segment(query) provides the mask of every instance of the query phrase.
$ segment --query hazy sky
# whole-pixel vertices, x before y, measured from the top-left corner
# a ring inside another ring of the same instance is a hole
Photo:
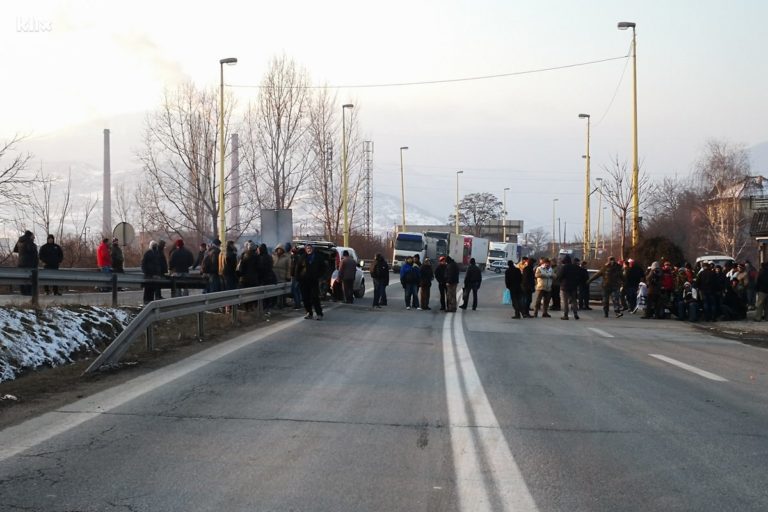
[[[0,99],[0,139],[16,132],[32,133],[35,154],[47,162],[78,161],[101,165],[101,128],[111,128],[121,135],[113,138],[113,169],[137,169],[129,154],[140,142],[140,118],[158,105],[163,88],[190,80],[204,87],[218,84],[218,59],[234,55],[239,63],[225,70],[228,85],[258,85],[271,57],[284,52],[306,68],[314,83],[336,85],[412,82],[519,72],[627,55],[632,32],[616,30],[617,21],[637,22],[640,159],[651,177],[689,173],[709,137],[751,146],[768,140],[764,22],[768,17],[768,2],[760,0],[708,1],[396,1],[170,2],[126,1],[4,1],[0,6],[0,57],[4,69]],[[399,196],[399,146],[410,146],[405,158],[407,199],[444,218],[453,210],[457,169],[462,169],[461,194],[488,191],[501,197],[506,186],[510,218],[524,218],[527,228],[552,226],[552,198],[559,197],[557,215],[567,221],[569,234],[582,231],[583,214],[585,122],[576,117],[581,112],[592,114],[592,172],[597,178],[612,157],[631,161],[631,66],[623,59],[587,66],[487,80],[435,85],[339,89],[339,100],[353,102],[359,110],[362,132],[375,142],[375,189]],[[232,88],[242,106],[255,96],[257,88]],[[82,124],[95,127],[89,136],[72,136]],[[67,140],[66,151],[55,145],[57,139]]]

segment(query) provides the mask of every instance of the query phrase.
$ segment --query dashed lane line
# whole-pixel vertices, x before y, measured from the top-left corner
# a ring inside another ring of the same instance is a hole
[[[728,380],[718,375],[687,364],[669,357],[659,354],[648,354],[650,356],[675,366],[711,380],[721,382],[728,382]]]
[[[608,338],[613,338],[615,337],[611,334],[605,331],[598,328],[589,327],[588,329],[603,337]]]

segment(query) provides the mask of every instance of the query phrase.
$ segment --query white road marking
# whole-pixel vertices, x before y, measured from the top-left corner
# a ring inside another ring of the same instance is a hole
[[[614,336],[609,333],[598,328],[589,327],[588,329],[596,333],[601,336],[608,338],[614,338]]]
[[[660,354],[649,354],[650,356],[658,359],[708,379],[721,382],[728,382],[728,380],[715,374],[698,368]]]
[[[471,356],[463,331],[461,313],[447,313],[443,327],[443,353],[450,434],[460,511],[489,511],[493,510],[538,511],[535,503],[517,465],[487,397]]]
[[[103,391],[63,407],[56,411],[44,414],[12,427],[0,431],[0,462],[48,440],[106,412],[122,405],[148,392],[158,388],[228,355],[244,347],[305,321],[301,317],[267,327],[262,327],[255,336],[249,333],[217,345],[188,358],[117,386]]]

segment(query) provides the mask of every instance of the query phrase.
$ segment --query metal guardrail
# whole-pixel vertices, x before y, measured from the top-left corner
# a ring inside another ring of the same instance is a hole
[[[92,373],[106,366],[114,366],[140,334],[145,333],[148,350],[153,350],[154,346],[152,325],[157,321],[195,314],[197,315],[197,333],[198,339],[203,340],[204,320],[204,312],[228,306],[232,307],[232,321],[237,322],[237,306],[246,303],[260,301],[267,298],[276,297],[290,293],[290,282],[280,284],[238,289],[193,296],[164,299],[151,302],[145,306],[142,310],[117,337],[85,371],[84,374]],[[257,307],[261,308],[261,302]]]
[[[117,299],[119,288],[125,288],[139,289],[146,283],[162,288],[169,288],[173,290],[180,288],[205,288],[207,282],[205,278],[201,276],[145,278],[142,274],[130,273],[109,273],[97,271],[89,271],[62,269],[13,268],[0,268],[0,285],[31,286],[31,301],[33,305],[39,305],[39,292],[40,286],[79,287],[97,287],[111,290],[112,296],[112,306],[117,307],[118,303]]]

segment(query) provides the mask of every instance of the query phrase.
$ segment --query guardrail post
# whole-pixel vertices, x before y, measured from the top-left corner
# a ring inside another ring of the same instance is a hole
[[[118,305],[118,300],[117,295],[118,291],[117,284],[117,274],[112,272],[111,281],[112,303],[112,307],[117,307]]]
[[[151,352],[152,351],[154,350],[154,340],[153,325],[151,324],[147,326],[146,331],[146,345],[147,351]]]
[[[198,341],[200,342],[204,341],[204,312],[200,312],[198,313],[197,314],[197,333]]]
[[[169,275],[170,279],[171,297],[179,297],[177,289],[176,278],[174,275]]]
[[[238,304],[234,304],[230,307],[232,307],[231,314],[231,319],[233,324],[237,324],[238,318]]]
[[[31,272],[31,283],[32,305],[36,307],[39,305],[39,272],[37,268],[33,268]]]
[[[258,299],[257,304],[257,319],[262,320],[264,316],[263,305],[263,301]]]

